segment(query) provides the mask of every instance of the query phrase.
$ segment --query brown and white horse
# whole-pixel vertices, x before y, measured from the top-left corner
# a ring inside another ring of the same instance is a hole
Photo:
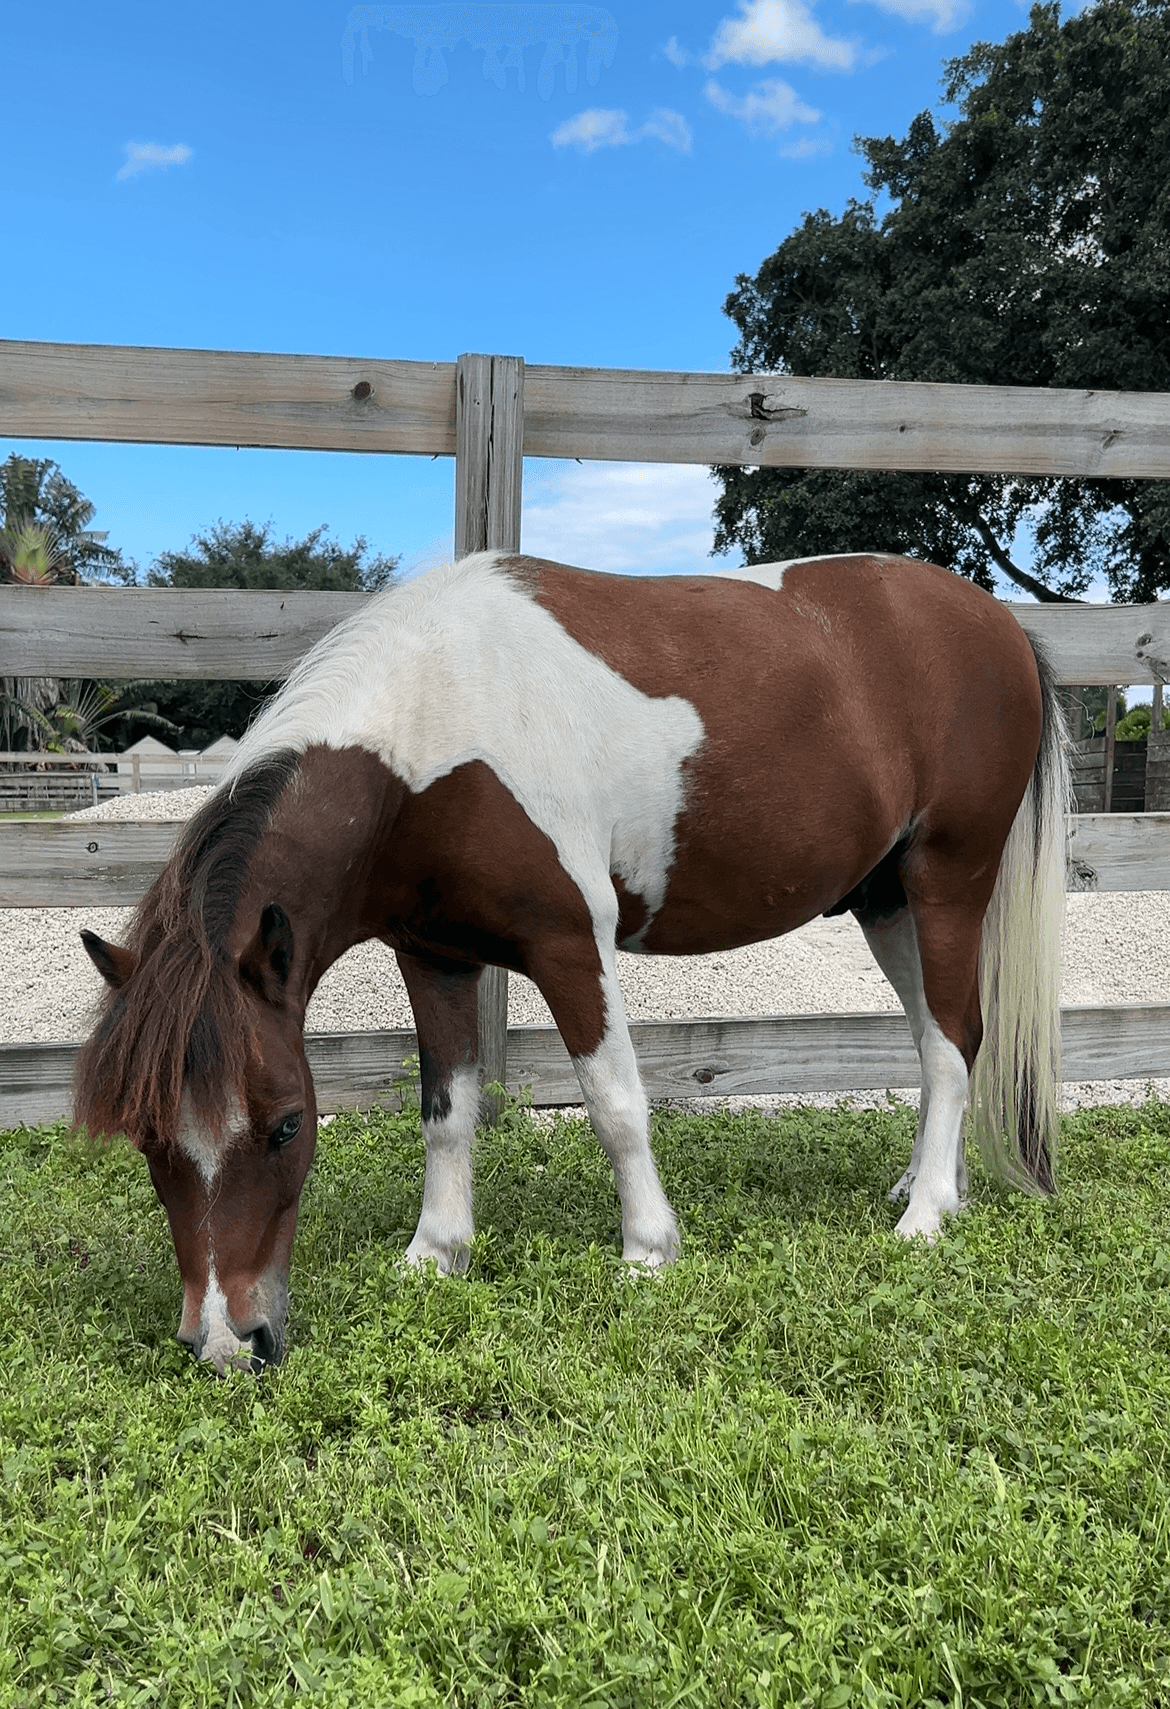
[[[787,933],[820,914],[852,910],[905,1008],[922,1063],[920,1119],[912,1157],[893,1194],[909,1200],[897,1231],[934,1237],[965,1196],[962,1125],[973,1069],[976,1128],[1020,1178],[1050,1191],[1058,1047],[1057,981],[1067,785],[1059,717],[1050,678],[1024,631],[996,600],[939,567],[891,556],[836,556],[690,578],[624,579],[517,556],[481,553],[379,595],[310,651],[243,741],[230,775],[198,814],[138,912],[127,949],[82,934],[111,991],[78,1066],[76,1116],[94,1132],[125,1132],[143,1151],[170,1222],[185,1293],[179,1337],[215,1367],[282,1356],[293,1229],[316,1138],[317,1109],[302,1039],[306,1004],[326,968],[353,943],[379,937],[396,951],[418,1027],[426,1165],[421,1216],[406,1259],[464,1268],[473,1234],[471,1145],[478,1104],[477,982],[486,963],[524,972],[542,991],[571,1055],[593,1126],[615,1169],[626,1259],[654,1267],[674,1258],[679,1236],[648,1145],[648,1113],[618,985],[616,949],[671,954],[717,951]]]

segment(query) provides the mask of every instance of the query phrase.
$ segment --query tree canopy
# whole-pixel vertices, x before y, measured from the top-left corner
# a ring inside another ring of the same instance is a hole
[[[257,525],[248,520],[232,525],[220,520],[204,534],[194,536],[187,550],[161,553],[147,574],[148,585],[193,588],[229,588],[345,592],[378,591],[394,581],[399,558],[380,555],[368,556],[368,542],[360,535],[348,549],[331,539],[324,525],[313,530],[301,540],[272,541],[271,524]]]
[[[271,524],[257,525],[247,520],[234,525],[219,520],[205,533],[194,536],[186,550],[161,553],[145,578],[149,585],[191,588],[230,588],[252,590],[351,592],[377,591],[394,583],[399,558],[370,554],[365,537],[359,536],[349,548],[331,539],[323,525],[299,540],[273,541]],[[276,682],[193,681],[158,682],[149,709],[177,725],[179,734],[171,739],[177,746],[201,749],[221,735],[241,736]]]
[[[741,275],[724,307],[741,334],[731,359],[739,371],[859,378],[1170,392],[1170,5],[1167,0],[1102,0],[1062,22],[1058,3],[1034,6],[1027,27],[1000,44],[980,44],[946,66],[944,100],[958,112],[945,122],[920,112],[904,138],[858,138],[873,199],[851,202],[839,219],[822,210],[809,214],[753,276]],[[997,570],[1041,600],[1075,599],[1100,574],[1117,600],[1146,601],[1170,587],[1170,482],[722,468],[715,550],[741,547],[751,561],[866,549],[905,551],[934,559],[991,588]],[[1031,574],[1012,555],[1020,534],[1031,539]]]

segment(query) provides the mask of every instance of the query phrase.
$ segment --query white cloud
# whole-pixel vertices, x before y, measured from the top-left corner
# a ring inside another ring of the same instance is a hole
[[[719,111],[739,119],[755,133],[774,134],[789,128],[795,123],[815,123],[821,116],[820,112],[804,104],[789,84],[777,79],[758,84],[745,97],[737,98],[712,79],[705,86],[706,97]]]
[[[692,145],[692,134],[689,126],[681,114],[669,109],[659,108],[652,111],[641,128],[639,135],[654,138],[684,153],[689,153]]]
[[[713,508],[720,489],[705,467],[687,465],[538,462],[526,463],[521,544],[524,552],[598,570],[640,574],[708,574],[731,565],[736,555],[712,560],[709,556],[714,537]]]
[[[589,154],[601,147],[630,145],[651,137],[685,153],[689,153],[692,145],[691,129],[682,115],[670,109],[659,108],[652,111],[645,122],[635,130],[630,130],[628,114],[621,110],[589,109],[566,121],[553,132],[550,139],[555,147],[574,146]]]
[[[125,147],[126,159],[116,175],[117,180],[128,179],[145,170],[184,164],[192,157],[192,148],[182,144],[166,146],[155,143],[126,143]]]
[[[628,130],[628,115],[622,110],[588,109],[561,124],[550,136],[554,147],[575,146],[586,152],[591,152],[600,147],[626,144],[634,141]]]
[[[740,17],[723,19],[716,30],[705,63],[712,71],[727,63],[759,65],[781,60],[808,63],[827,69],[850,70],[857,60],[856,44],[826,36],[802,0],[739,0]],[[892,5],[951,5],[956,0],[891,0]]]
[[[667,42],[662,50],[666,58],[677,68],[682,69],[692,62],[693,56],[685,49],[681,47],[676,37],[672,36]]]
[[[970,10],[969,0],[870,0],[883,10],[911,22],[930,22],[935,33],[942,33],[954,27],[966,17]]]

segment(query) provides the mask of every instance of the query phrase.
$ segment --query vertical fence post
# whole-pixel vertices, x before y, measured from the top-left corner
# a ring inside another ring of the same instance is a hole
[[[460,355],[456,368],[455,557],[483,550],[519,550],[523,448],[523,410],[524,364],[522,358],[471,354]],[[479,985],[479,1050],[485,1080],[505,1083],[506,1065],[508,983],[506,970],[487,966]],[[499,1113],[489,1100],[489,1120]],[[490,825],[480,833],[491,835]]]
[[[1146,812],[1170,811],[1170,729],[1162,731],[1163,692],[1164,686],[1161,678],[1155,678],[1151,708],[1151,729],[1147,744]]]
[[[1116,736],[1117,690],[1115,685],[1109,685],[1107,692],[1105,734],[1105,771],[1103,813],[1109,813],[1112,809],[1113,785],[1113,775],[1116,750]]]

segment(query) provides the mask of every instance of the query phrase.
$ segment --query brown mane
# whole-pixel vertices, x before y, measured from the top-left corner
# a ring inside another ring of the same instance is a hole
[[[126,1134],[137,1146],[168,1145],[178,1133],[185,1089],[195,1117],[215,1134],[222,1131],[229,1107],[242,1089],[247,1052],[241,984],[224,950],[252,853],[268,827],[274,807],[297,772],[297,756],[285,749],[251,765],[233,784],[217,791],[191,820],[174,855],[140,903],[127,944],[136,957],[136,970],[123,988],[105,992],[94,1033],[79,1054],[75,1071],[75,1120],[95,1135]]]

